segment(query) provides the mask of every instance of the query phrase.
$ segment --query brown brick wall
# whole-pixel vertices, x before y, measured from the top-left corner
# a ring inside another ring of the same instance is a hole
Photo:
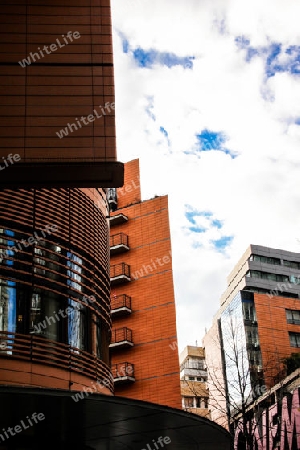
[[[0,4],[0,137],[0,156],[6,157],[9,153],[21,155],[20,163],[24,162],[48,159],[59,161],[64,160],[85,160],[116,161],[115,130],[115,115],[114,108],[103,109],[106,103],[114,103],[114,80],[110,7],[110,0],[92,0],[88,2],[81,0],[46,0],[42,2],[35,0],[11,0]],[[68,124],[75,124],[67,136],[60,139],[55,133],[66,128]],[[80,122],[76,120],[94,114],[95,120]],[[30,64],[23,67],[19,64],[25,59],[29,59]],[[75,36],[67,37],[68,32],[77,32]]]
[[[296,353],[300,352],[300,348],[290,347],[289,331],[300,333],[300,325],[288,324],[286,317],[286,309],[300,310],[300,300],[296,299],[277,296],[270,298],[265,294],[254,294],[255,304],[258,326],[258,331],[264,367],[266,368],[266,382],[272,382],[272,377],[276,375],[281,367],[281,359],[287,357],[292,353]]]
[[[113,328],[119,328],[125,326],[132,329],[134,347],[126,350],[118,351],[112,351],[112,363],[129,362],[135,364],[135,383],[121,387],[115,386],[115,394],[179,408],[181,407],[178,352],[176,346],[173,351],[169,345],[177,342],[176,321],[172,268],[170,234],[168,216],[168,201],[167,196],[157,198],[139,203],[140,195],[140,188],[126,190],[126,186],[132,186],[132,179],[137,185],[139,180],[138,159],[125,164],[125,173],[124,194],[118,195],[119,205],[132,205],[117,210],[114,214],[123,213],[129,218],[128,222],[111,228],[111,235],[122,232],[128,235],[130,251],[111,257],[111,264],[125,262],[130,265],[132,279],[130,283],[112,288],[111,296],[125,294],[132,297],[132,314],[126,317],[113,320]]]
[[[136,159],[126,163],[124,171],[124,183],[123,187],[117,190],[118,196],[118,208],[121,209],[129,205],[135,204],[141,202],[140,175],[139,166],[139,161],[140,160]]]

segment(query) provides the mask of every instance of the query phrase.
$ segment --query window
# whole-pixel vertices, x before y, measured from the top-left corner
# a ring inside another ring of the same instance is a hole
[[[276,265],[280,265],[280,259],[271,257],[267,257],[259,255],[251,255],[249,259],[251,260],[249,261],[254,261],[263,263]]]
[[[250,365],[255,366],[261,366],[262,364],[262,360],[260,352],[256,351],[250,351],[248,352],[248,356],[250,364]]]
[[[193,397],[184,397],[184,406],[187,407],[193,407]]]
[[[184,363],[183,367],[187,369],[192,369],[203,370],[204,368],[204,362],[202,361],[190,359],[189,359]]]
[[[42,330],[44,327],[38,325],[42,322],[41,309],[41,295],[37,293],[33,293],[32,296],[31,300],[30,317],[30,333],[39,334],[43,334]],[[45,327],[46,329],[46,324]]]
[[[4,331],[15,332],[16,330],[16,283],[11,281],[3,281],[0,287],[0,331]]]
[[[69,299],[69,305],[68,324],[68,342],[71,346],[81,350],[86,350],[86,341],[85,343],[86,335],[86,307],[71,299]]]
[[[251,270],[246,273],[246,277],[257,278],[268,279],[273,281],[282,282],[287,282],[289,281],[289,277],[286,275],[278,274],[274,274],[262,271],[256,270]]]
[[[188,380],[195,380],[195,377],[191,376],[187,377],[190,379]]]
[[[247,342],[250,344],[258,345],[259,340],[258,338],[258,334],[256,329],[252,329],[249,327],[248,326],[246,332],[247,338]]]
[[[45,260],[41,258],[37,257],[34,258],[34,263],[45,266],[46,264]]]
[[[56,341],[60,341],[61,335],[60,329],[61,327],[61,317],[57,315],[56,310],[57,312],[60,308],[59,296],[49,292],[42,291],[38,292],[35,292],[32,294],[30,307],[30,334],[37,334],[52,340]]]
[[[262,277],[261,274],[263,274],[259,271],[255,270],[251,270],[250,273],[250,277],[260,278]]]
[[[298,269],[299,271],[300,267],[300,263],[292,261],[283,260],[282,263],[284,266],[296,269]]]
[[[243,302],[243,308],[244,316],[245,320],[255,321],[256,319],[255,312],[254,308],[253,303],[247,302]]]
[[[294,284],[300,284],[300,276],[291,275],[290,278],[290,282]]]
[[[266,275],[266,279],[273,280],[271,281],[276,281],[276,274],[267,273]]]
[[[290,332],[289,335],[290,341],[290,345],[293,347],[300,347],[300,333],[296,333]]]
[[[287,323],[294,324],[300,324],[300,311],[298,310],[292,310],[286,309],[286,313]]]
[[[82,263],[82,259],[70,252],[66,255],[70,258],[67,262],[68,267],[70,268],[67,272],[69,278],[67,281],[68,286],[72,286],[71,287],[80,291],[82,290],[82,287],[80,283],[82,282],[82,266],[81,268]]]
[[[196,399],[196,406],[197,408],[201,408],[201,398],[199,397],[197,398]]]

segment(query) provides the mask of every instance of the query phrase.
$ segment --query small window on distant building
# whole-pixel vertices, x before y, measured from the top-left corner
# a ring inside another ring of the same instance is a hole
[[[184,406],[187,407],[193,407],[193,397],[185,397],[184,400]]]
[[[293,347],[300,347],[300,333],[295,333],[291,332],[289,333],[290,341],[290,345]]]
[[[191,376],[187,377],[190,379],[188,380],[195,380],[195,377]]]
[[[287,322],[293,324],[300,324],[300,311],[298,310],[292,310],[286,309],[286,314]]]

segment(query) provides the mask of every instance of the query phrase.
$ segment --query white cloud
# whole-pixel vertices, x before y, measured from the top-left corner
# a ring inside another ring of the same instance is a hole
[[[112,0],[114,34],[117,134],[119,160],[125,161],[140,157],[142,194],[144,199],[168,193],[173,253],[174,278],[177,306],[177,321],[180,351],[186,344],[201,343],[205,327],[209,327],[226,284],[226,277],[250,243],[300,251],[300,221],[298,212],[300,205],[299,179],[300,153],[300,127],[294,124],[294,118],[300,117],[300,77],[286,72],[267,79],[265,71],[266,54],[255,56],[247,63],[245,50],[238,49],[234,39],[240,35],[248,36],[252,46],[264,46],[276,41],[286,46],[300,44],[300,32],[296,19],[299,15],[300,4],[296,1],[272,0],[247,2],[235,0],[213,2],[206,0]],[[138,67],[131,52],[123,54],[120,33],[128,40],[131,49],[139,48],[195,57],[192,71],[176,65],[171,68],[157,64],[150,69]],[[228,139],[224,146],[240,155],[234,159],[222,152],[214,151],[197,153],[197,136],[204,129],[225,133]],[[211,226],[207,231],[200,233],[189,231],[185,211],[186,203],[198,211],[211,211],[214,218],[222,221],[222,229]],[[226,236],[235,238],[224,252],[218,251],[211,242]],[[167,138],[160,130],[160,126],[168,133]]]

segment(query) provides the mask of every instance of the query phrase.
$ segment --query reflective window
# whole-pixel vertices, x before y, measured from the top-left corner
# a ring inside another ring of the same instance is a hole
[[[56,341],[60,341],[61,331],[60,333],[61,328],[60,324],[63,317],[57,314],[60,308],[60,304],[59,299],[57,295],[50,292],[43,292],[39,293],[33,293],[31,298],[30,313],[30,334],[37,334],[52,340]]]
[[[42,334],[42,330],[40,326],[38,325],[42,322],[41,301],[41,295],[33,292],[31,300],[30,315],[30,333],[38,334]]]
[[[250,261],[254,261],[263,263],[276,265],[280,265],[281,262],[279,258],[269,257],[262,256],[260,255],[256,255],[254,254],[249,257]]]
[[[249,302],[243,302],[243,313],[244,317],[246,320],[255,321],[256,319],[255,311],[254,306],[254,304]]]
[[[300,347],[300,333],[296,333],[290,332],[289,335],[290,341],[290,345],[293,347]]]
[[[294,284],[300,284],[300,276],[292,275],[290,277],[290,282]]]
[[[256,270],[251,270],[247,272],[246,275],[248,277],[267,279],[279,282],[288,282],[289,280],[289,276],[281,274],[274,274],[262,271]]]
[[[300,324],[300,311],[298,310],[292,310],[286,309],[286,314],[287,322],[293,324]]]
[[[81,283],[82,279],[82,259],[79,257],[68,251],[67,255],[69,259],[67,262],[67,266],[70,268],[67,271],[67,273],[69,278],[67,281],[68,286],[70,286],[77,290],[82,291],[82,286],[78,283]]]
[[[86,326],[86,307],[73,300],[69,299],[68,305],[70,309],[68,315],[68,342],[71,346],[82,350],[86,350],[85,340]]]
[[[298,269],[299,271],[300,267],[300,263],[292,261],[283,260],[282,262],[284,266],[296,269]]]
[[[184,406],[187,407],[193,407],[193,397],[184,397]]]
[[[4,280],[0,286],[0,331],[4,331],[15,332],[16,330],[16,283],[11,281],[4,282]]]

